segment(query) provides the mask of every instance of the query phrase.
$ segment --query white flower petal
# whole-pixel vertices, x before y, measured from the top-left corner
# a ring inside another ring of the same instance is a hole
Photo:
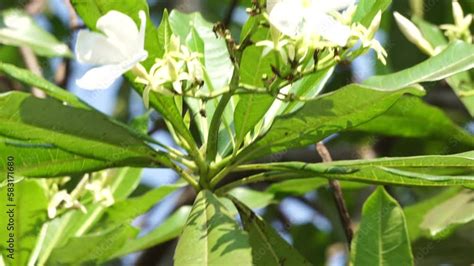
[[[75,47],[75,51],[77,60],[81,63],[96,64],[113,64],[118,63],[126,59],[124,55],[120,52],[119,48],[103,35],[95,32],[91,32],[86,30],[81,30],[78,34],[76,43]]]
[[[77,80],[76,83],[80,88],[88,90],[100,90],[109,88],[119,77],[128,70],[119,65],[105,65],[99,67],[93,68],[86,72],[83,77]]]
[[[146,14],[145,12],[141,10],[139,13],[139,17],[141,22],[139,32],[139,42],[138,47],[142,50],[144,50],[145,42],[146,24]]]
[[[302,29],[304,25],[305,20],[303,16],[304,10],[302,5],[300,4],[289,1],[282,1],[275,4],[275,5],[269,15],[269,17],[271,24],[284,34],[291,37],[295,37],[302,33]]]
[[[347,26],[340,23],[330,16],[321,12],[315,11],[310,12],[314,15],[308,16],[309,22],[308,20],[309,28],[310,32],[314,34],[322,36],[325,39],[340,46],[345,46],[348,40],[351,35],[351,29]]]
[[[317,8],[319,11],[324,12],[337,11],[341,10],[346,9],[355,4],[356,0],[312,0],[313,4],[313,7]]]
[[[132,55],[138,52],[143,49],[144,46],[138,47],[141,41],[140,34],[136,24],[130,17],[118,11],[112,10],[100,18],[97,22],[97,28],[105,34],[109,38],[111,42],[115,43],[121,50],[123,54],[128,55]]]

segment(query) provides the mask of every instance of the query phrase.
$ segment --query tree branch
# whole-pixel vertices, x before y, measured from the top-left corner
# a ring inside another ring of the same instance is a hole
[[[350,250],[353,236],[353,232],[351,219],[345,202],[340,184],[337,180],[329,180],[329,185],[336,203],[342,225],[343,225],[348,245],[348,249]],[[320,141],[316,146],[316,150],[323,160],[323,162],[332,162],[332,157],[325,145]]]

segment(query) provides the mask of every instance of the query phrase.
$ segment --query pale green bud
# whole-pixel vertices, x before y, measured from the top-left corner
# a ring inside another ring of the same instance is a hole
[[[423,51],[429,55],[434,55],[435,53],[434,49],[431,45],[424,37],[420,30],[419,30],[415,24],[414,24],[409,20],[397,12],[393,12],[397,23],[400,29],[407,39],[414,44]]]

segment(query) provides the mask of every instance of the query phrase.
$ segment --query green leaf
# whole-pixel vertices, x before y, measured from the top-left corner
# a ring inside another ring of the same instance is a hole
[[[47,264],[50,265],[63,265],[100,264],[112,258],[113,254],[118,250],[124,246],[126,242],[135,237],[138,232],[134,227],[127,225],[122,225],[109,231],[86,235],[79,237],[74,237],[69,240],[66,245],[56,248],[53,252]]]
[[[270,193],[266,192],[262,192],[245,188],[239,187],[241,188],[236,188],[228,192],[228,194],[236,198],[241,202],[247,206],[252,209],[256,209],[263,208],[275,202],[274,199],[274,195]]]
[[[171,37],[173,33],[169,20],[169,15],[167,10],[165,9],[163,12],[162,19],[160,24],[158,28],[158,38],[159,42],[162,46],[162,51],[160,51],[159,56],[162,57],[166,52],[169,48],[169,45]]]
[[[60,42],[51,34],[46,31],[36,24],[36,22],[27,14],[21,10],[11,9],[12,10],[7,10],[0,13],[0,43],[7,45],[17,46],[20,47],[25,46],[30,48],[39,55],[50,57],[71,57],[72,55],[67,45]]]
[[[474,76],[474,71],[470,70],[472,71],[463,72],[447,78],[448,83],[453,89],[459,98],[463,103],[473,118],[474,116],[474,81],[472,77]]]
[[[404,215],[402,209],[399,205],[383,188],[379,187],[367,200],[363,207],[361,222],[352,245],[351,260],[355,266],[362,265],[414,265],[413,258]]]
[[[41,241],[40,232],[43,223],[47,221],[47,214],[48,200],[47,189],[44,183],[39,180],[23,180],[12,185],[0,187],[0,192],[2,196],[2,202],[0,210],[4,219],[0,219],[0,236],[2,240],[0,244],[1,255],[5,258],[6,265],[28,265],[33,251],[38,241]],[[10,234],[14,234],[12,242],[14,247],[13,259],[9,258],[7,254],[12,254],[6,249],[9,248],[7,241],[10,240]],[[10,217],[12,211],[14,213],[10,223]]]
[[[253,265],[312,265],[304,258],[289,244],[269,225],[260,217],[253,213],[252,210],[236,199],[232,197],[232,201],[233,201],[238,210],[244,226],[244,229],[248,232],[249,236],[250,244],[252,248]]]
[[[174,257],[174,264],[178,266],[191,264],[196,265],[227,265],[231,264],[248,265],[252,264],[251,253],[247,234],[242,230],[217,197],[207,190],[203,190],[198,194],[187,222],[184,230],[179,240]]]
[[[124,255],[144,250],[173,239],[179,236],[185,226],[186,220],[190,213],[191,207],[187,206],[183,206],[176,211],[158,226],[149,233],[144,236],[139,237],[128,241],[122,248],[112,256],[116,258],[124,256]]]
[[[470,190],[463,190],[463,191],[447,200],[438,204],[425,215],[420,227],[421,228],[429,231],[432,237],[442,236],[454,227],[460,225],[468,223],[474,220],[474,191]]]
[[[89,172],[116,166],[120,165],[111,161],[105,161],[82,156],[58,148],[48,143],[44,143],[32,141],[25,141],[6,138],[0,136],[0,167],[0,183],[6,178],[7,166],[6,161],[8,156],[14,156],[16,165],[15,169],[17,176],[30,177],[52,177],[65,176]]]
[[[284,181],[272,184],[266,191],[266,192],[274,194],[278,197],[280,196],[284,197],[289,195],[296,196],[303,196],[311,191],[315,191],[319,188],[328,185],[328,180],[321,178],[307,178],[305,179],[297,179]],[[350,182],[341,182],[340,184],[343,189],[357,189],[366,187],[366,185],[360,183]]]
[[[456,142],[474,148],[474,136],[458,126],[440,109],[434,106],[429,105],[419,98],[406,96],[402,98],[383,114],[353,129],[355,131],[360,131],[375,134],[390,136],[416,138],[433,138],[451,142]]]
[[[410,186],[468,186],[474,184],[474,152],[469,152],[460,154],[441,156],[422,156],[365,160],[340,161],[329,163],[321,163],[311,164],[299,162],[291,162],[275,163],[259,165],[248,165],[249,168],[269,171],[233,183],[225,188],[231,188],[240,182],[247,184],[264,181],[277,180],[286,180],[321,177],[322,178],[332,179],[373,184],[386,184]]]
[[[0,62],[0,72],[4,73],[10,77],[30,86],[35,87],[43,91],[50,96],[56,99],[74,107],[86,109],[93,109],[73,94],[63,89],[25,69],[19,68],[13,65]]]
[[[359,22],[363,25],[367,27],[371,24],[372,21],[379,11],[384,12],[390,5],[392,1],[390,0],[362,0],[358,2],[356,11],[354,15],[353,21],[355,22]]]
[[[168,165],[170,161],[163,152],[156,152],[149,147],[129,129],[113,121],[104,115],[94,111],[79,109],[64,105],[54,100],[48,99],[38,99],[25,93],[17,92],[10,92],[0,96],[0,134],[11,138],[48,144],[70,152],[100,160],[116,162],[126,162],[130,165],[139,164],[149,165],[158,162]]]
[[[123,224],[131,224],[135,218],[145,213],[171,193],[184,186],[182,185],[166,185],[152,190],[139,197],[131,198],[117,202],[113,205],[105,210],[101,220],[98,223],[98,227],[94,230],[99,231],[106,228],[111,228]]]
[[[430,58],[419,64],[410,68],[392,74],[381,76],[377,76],[370,78],[364,82],[364,84],[373,86],[388,90],[391,89],[397,89],[412,85],[417,83],[435,81],[441,80],[459,73],[474,68],[474,45],[459,41],[451,44],[439,54]]]
[[[303,147],[317,142],[332,134],[355,127],[383,113],[389,108],[403,95],[407,93],[421,95],[425,92],[419,87],[410,87],[399,90],[385,91],[360,85],[352,84],[334,92],[320,96],[313,100],[306,102],[305,106],[293,114],[284,115],[277,118],[267,133],[237,156],[239,160],[247,160],[260,157],[266,155],[283,151],[293,148]]]
[[[407,226],[411,242],[413,242],[422,236],[426,237],[430,235],[424,231],[427,231],[422,229],[421,230],[420,226],[426,214],[435,207],[456,195],[461,190],[457,188],[450,188],[443,191],[434,196],[410,206],[404,208],[405,217],[406,217]]]
[[[225,89],[229,85],[233,72],[233,65],[230,59],[225,40],[217,37],[213,30],[213,24],[205,20],[200,13],[184,14],[174,10],[170,14],[169,20],[171,27],[176,35],[180,36],[182,43],[188,43],[193,49],[203,53],[205,70],[204,77],[204,85],[200,90],[204,93],[208,93]],[[234,105],[233,100],[230,100],[230,104],[225,107],[219,126],[219,134],[215,137],[206,134],[220,101],[222,101],[223,97],[219,97],[206,101],[199,101],[187,99],[187,102],[193,110],[193,115],[200,129],[203,143],[209,142],[208,147],[212,147],[212,149],[208,149],[209,157],[213,157],[215,148],[222,156],[230,147],[232,137],[230,128]],[[208,132],[215,132],[211,127]],[[205,111],[205,115],[201,115],[201,111]],[[226,140],[222,142],[218,141],[222,138]]]

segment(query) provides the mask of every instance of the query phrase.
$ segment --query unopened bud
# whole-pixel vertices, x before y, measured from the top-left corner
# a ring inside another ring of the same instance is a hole
[[[368,39],[373,39],[378,30],[380,26],[382,16],[382,12],[380,11],[379,11],[372,21],[370,25],[368,30],[369,34]]]
[[[397,23],[400,29],[407,39],[429,55],[434,55],[435,53],[433,48],[429,42],[424,38],[421,32],[417,27],[415,24],[414,24],[409,20],[397,12],[393,12]]]

